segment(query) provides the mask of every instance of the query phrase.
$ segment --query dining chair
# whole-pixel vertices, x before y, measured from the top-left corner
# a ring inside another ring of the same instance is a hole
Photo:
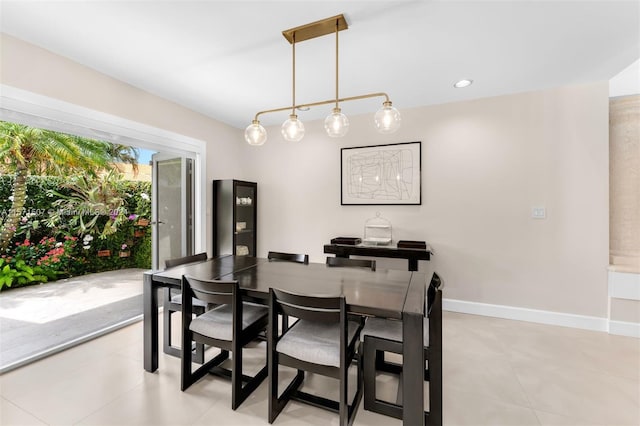
[[[269,261],[279,260],[280,261],[286,261],[307,264],[309,263],[309,254],[300,254],[277,252],[273,251],[269,251],[267,257]]]
[[[271,288],[269,298],[268,362],[269,370],[269,423],[273,423],[289,401],[293,399],[339,413],[340,426],[347,426],[353,423],[362,394],[362,378],[360,368],[357,368],[357,384],[355,394],[350,403],[348,399],[348,370],[354,357],[359,339],[362,323],[347,320],[346,302],[344,296],[328,297],[298,295]],[[339,380],[339,401],[332,400],[300,391],[304,379],[305,371],[334,378]],[[278,374],[280,365],[296,369],[296,375],[279,397]],[[295,316],[299,320],[286,330],[278,330],[278,314]]]
[[[309,262],[309,254],[300,254],[269,251],[267,257],[269,261],[283,261],[290,262],[299,263],[307,265]],[[286,330],[289,326],[289,317],[286,315],[281,315],[281,327]],[[297,319],[293,318],[294,322]]]
[[[354,259],[350,258],[336,257],[328,256],[326,259],[326,265],[330,267],[360,267],[367,268],[373,271],[377,270],[376,269],[376,261],[367,259]]]
[[[171,317],[173,313],[182,311],[182,296],[180,292],[174,289],[164,288],[163,305],[163,352],[173,356],[181,357],[181,348],[172,345],[172,324]],[[193,262],[200,262],[207,259],[207,252],[165,260],[165,268],[167,269]],[[197,299],[193,301],[193,310],[195,314],[202,314],[206,310],[207,304]],[[204,355],[204,349],[203,345],[196,345],[195,349],[197,362],[202,362]]]
[[[376,271],[376,261],[367,259],[357,259],[327,256],[326,261],[326,265],[329,267],[347,267],[364,268],[369,269],[372,271]],[[364,321],[364,317],[360,316],[356,314],[349,314],[349,318],[353,320],[360,320]]]
[[[182,351],[181,364],[181,390],[184,391],[207,374],[211,373],[232,380],[232,410],[237,409],[240,405],[260,384],[267,377],[266,359],[264,367],[254,376],[243,375],[243,348],[258,337],[267,328],[269,316],[268,307],[242,301],[238,281],[205,280],[182,276],[182,319],[182,347],[190,347],[193,341],[221,349],[220,353],[192,371],[192,351]],[[208,304],[219,305],[192,319],[192,298],[196,298]],[[231,370],[220,366],[232,352]]]
[[[398,374],[402,371],[402,366],[384,360],[384,352],[403,354],[402,321],[371,317],[366,320],[365,325],[361,333],[362,347],[360,362],[363,368],[364,384],[364,409],[397,418],[402,420],[402,405],[377,399],[376,394],[376,372],[381,371]],[[425,412],[425,424],[442,425],[442,280],[438,274],[434,273],[427,289],[423,339],[423,356],[427,366],[424,371],[424,380],[429,382],[429,410]],[[412,374],[407,371],[403,374]]]

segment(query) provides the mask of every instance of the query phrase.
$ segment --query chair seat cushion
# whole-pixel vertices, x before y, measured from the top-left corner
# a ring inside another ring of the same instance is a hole
[[[361,333],[361,340],[364,341],[364,337],[368,335],[394,341],[401,342],[403,341],[402,336],[402,321],[371,317],[366,319],[366,322]],[[426,348],[429,344],[429,322],[428,318],[425,318],[423,328],[423,341]]]
[[[208,311],[192,320],[189,328],[194,332],[216,339],[230,341],[232,340],[232,305],[225,304]],[[242,316],[242,328],[245,329],[262,318],[268,316],[268,308],[264,306],[251,303],[243,303]]]
[[[340,323],[334,323],[329,324],[323,323],[318,323],[302,320],[298,320],[278,342],[276,346],[276,351],[306,362],[323,365],[338,367],[340,366]],[[356,335],[359,328],[359,323],[354,321],[348,321],[348,344],[352,341]]]
[[[182,294],[180,293],[176,295],[175,295],[171,298],[171,302],[173,303],[180,304],[182,303]],[[192,297],[193,302],[193,306],[199,306],[206,307],[207,303],[201,300],[194,297],[193,299]]]

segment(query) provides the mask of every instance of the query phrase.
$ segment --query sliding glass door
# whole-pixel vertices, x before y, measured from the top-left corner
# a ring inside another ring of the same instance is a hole
[[[152,215],[152,269],[164,269],[164,261],[168,259],[193,254],[194,241],[193,234],[194,227],[193,222],[194,201],[193,194],[194,181],[193,172],[193,162],[191,158],[159,153],[152,156],[153,172]]]

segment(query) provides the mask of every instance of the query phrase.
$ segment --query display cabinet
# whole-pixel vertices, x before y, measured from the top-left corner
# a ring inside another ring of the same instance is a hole
[[[257,183],[237,180],[213,180],[213,250],[214,256],[226,254],[255,256],[257,239]]]

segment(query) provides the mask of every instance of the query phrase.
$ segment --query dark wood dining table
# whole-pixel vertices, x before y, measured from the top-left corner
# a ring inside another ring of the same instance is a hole
[[[337,268],[318,263],[302,264],[287,262],[271,262],[263,258],[230,255],[213,258],[199,263],[187,264],[166,270],[145,272],[143,280],[144,316],[144,369],[150,373],[158,369],[158,289],[162,287],[180,288],[183,275],[206,279],[238,280],[244,297],[267,303],[269,288],[276,288],[307,295],[345,295],[349,313],[403,320],[404,345],[403,360],[403,419],[405,424],[424,425],[423,390],[423,324],[426,275],[415,271],[385,270],[372,271],[358,268]]]

